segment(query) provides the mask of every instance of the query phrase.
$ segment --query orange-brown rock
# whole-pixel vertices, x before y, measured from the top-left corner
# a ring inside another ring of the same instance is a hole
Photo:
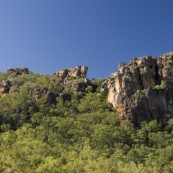
[[[32,97],[36,102],[38,98],[42,98],[43,99],[45,104],[49,105],[54,104],[56,104],[56,99],[57,95],[54,93],[50,91],[47,91],[49,90],[45,87],[41,88],[43,89],[31,90],[30,91],[30,97]]]
[[[129,64],[124,63],[120,63],[119,66],[118,72],[112,74],[102,85],[102,90],[108,90],[108,102],[110,103],[119,111],[121,119],[130,119],[133,123],[135,127],[139,127],[142,121],[151,121],[152,119],[156,119],[164,125],[169,118],[173,117],[173,53],[168,53],[163,55],[162,54],[159,58],[155,58],[151,56],[145,56],[138,58],[132,58]]]
[[[8,93],[10,88],[10,82],[7,80],[4,80],[0,81],[0,92],[3,93]]]
[[[5,93],[0,92],[0,98],[6,95],[5,94]]]
[[[88,69],[88,67],[86,66],[77,66],[73,68],[69,68],[63,69],[53,74],[58,77],[62,80],[62,81],[64,85],[64,88],[67,90],[75,91],[80,92],[84,92],[86,88],[88,85],[88,79],[86,77]]]
[[[88,67],[84,66],[76,66],[78,67],[70,68],[63,69],[55,73],[54,74],[61,79],[65,79],[67,77],[71,76],[75,77],[83,75],[81,76],[86,77],[88,69]]]

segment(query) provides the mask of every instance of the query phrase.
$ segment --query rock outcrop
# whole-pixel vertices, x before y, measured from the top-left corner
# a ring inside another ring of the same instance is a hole
[[[84,66],[78,66],[74,68],[69,68],[63,69],[53,74],[53,75],[57,76],[60,80],[61,85],[62,83],[63,88],[72,92],[76,91],[77,92],[82,93],[80,92],[85,92],[85,89],[88,85],[88,80],[86,77],[88,69],[88,67]],[[35,100],[36,101],[40,98],[42,98],[45,104],[49,105],[56,104],[56,97],[61,97],[64,101],[66,100],[68,96],[62,93],[55,93],[51,91],[49,91],[47,87],[45,87],[41,88],[31,89],[29,94],[31,98]],[[2,80],[1,82],[0,80],[0,98],[4,96],[7,93],[11,94],[17,92],[19,92],[20,88],[20,84],[14,83],[11,86],[10,81],[6,80]],[[14,73],[14,74],[19,75],[23,75],[28,74],[31,72],[27,69],[29,68],[8,68],[7,73],[10,75]]]
[[[76,76],[81,76],[86,77],[88,69],[88,67],[86,66],[76,66],[78,67],[70,68],[63,69],[55,73],[53,73],[61,79],[64,79],[69,76],[78,77]]]
[[[7,80],[4,80],[0,81],[0,92],[3,93],[8,93],[10,88],[10,82]]]
[[[58,77],[62,80],[62,81],[66,90],[68,90],[80,92],[84,92],[86,87],[88,86],[88,79],[86,77],[88,69],[88,67],[86,66],[77,66],[73,68],[69,68],[63,69],[53,74]]]
[[[7,80],[3,80],[1,81],[0,82],[0,98],[4,96],[5,94],[9,92],[10,88],[10,82]]]
[[[7,72],[16,73],[17,75],[28,74],[29,72],[28,68],[24,67],[26,68],[13,68],[15,69],[11,68],[9,68],[8,67]]]
[[[42,97],[44,101],[45,104],[49,105],[56,104],[56,100],[57,94],[54,93],[48,90],[47,87],[42,87],[44,88],[34,90],[30,90],[30,97],[32,97],[36,102],[38,98]]]
[[[85,78],[81,77],[77,77],[79,78],[73,77],[75,78],[66,77],[64,81],[64,86],[66,90],[68,90],[80,92],[84,92],[86,87],[88,86],[88,79],[84,77]]]
[[[140,127],[141,121],[150,121],[153,119],[157,119],[158,122],[162,123],[162,125],[166,125],[168,119],[173,117],[173,53],[162,54],[159,58],[155,58],[151,56],[145,56],[138,58],[132,58],[129,64],[124,63],[120,63],[118,68],[118,72],[112,74],[101,86],[102,90],[108,90],[108,102],[112,104],[116,108],[120,114],[121,119],[130,119],[135,127]]]

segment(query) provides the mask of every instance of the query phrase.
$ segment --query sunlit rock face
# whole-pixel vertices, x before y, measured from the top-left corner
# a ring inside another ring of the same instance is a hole
[[[108,90],[108,102],[112,104],[117,110],[120,114],[121,119],[130,119],[133,123],[135,127],[140,127],[141,121],[150,121],[153,119],[157,119],[158,122],[162,123],[162,125],[166,125],[168,119],[173,117],[173,53],[162,54],[159,58],[155,58],[151,56],[145,56],[138,58],[132,58],[129,64],[124,63],[120,63],[118,67],[118,72],[112,74],[102,85],[102,90]]]
[[[80,76],[86,77],[88,69],[88,67],[86,66],[77,66],[73,68],[69,68],[63,69],[55,73],[56,76],[61,78],[62,79],[67,78],[65,77],[71,76],[75,77]]]
[[[66,89],[67,90],[75,91],[80,92],[84,92],[86,88],[88,85],[88,79],[86,78],[87,74],[88,68],[87,66],[77,66],[73,68],[66,68],[59,71],[53,74],[56,76],[60,78],[63,82],[64,86]]]
[[[10,88],[10,82],[7,80],[3,80],[1,81],[0,82],[0,98],[4,96],[5,94],[9,92]]]

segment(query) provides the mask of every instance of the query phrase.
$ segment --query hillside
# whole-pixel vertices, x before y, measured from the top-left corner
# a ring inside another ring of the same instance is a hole
[[[138,98],[135,104],[134,110],[138,110],[144,107],[142,100],[148,99],[144,92],[148,93],[152,91],[161,94],[165,93],[166,98],[173,98],[168,94],[172,93],[170,80],[166,80],[165,76],[159,76],[159,68],[154,68],[158,73],[154,75],[151,70],[151,66],[145,68],[137,63],[137,73],[129,72],[130,66],[126,64],[121,64],[119,71],[107,79],[87,79],[88,66],[78,66],[74,68],[69,68],[63,69],[51,75],[45,75],[31,72],[28,68],[9,68],[6,73],[0,73],[0,172],[5,173],[30,173],[28,172],[37,173],[130,173],[134,172],[139,173],[143,172],[154,173],[171,173],[173,165],[172,159],[173,146],[172,142],[173,138],[173,120],[171,119],[172,111],[164,124],[151,114],[149,115],[153,118],[146,119],[147,113],[146,109],[142,109],[142,115],[138,111],[138,116],[145,117],[139,121],[137,125],[134,122],[136,117],[131,114],[129,107],[124,107],[127,96],[125,94],[118,107],[117,106],[116,94],[122,99],[122,95],[133,88],[133,93],[127,97],[130,99],[129,105],[134,102],[134,94]],[[129,80],[123,84],[130,84],[128,89],[127,85],[119,89],[119,92],[113,92],[113,87],[120,75],[123,81]],[[166,55],[167,62],[171,75],[172,63],[172,55]],[[146,79],[154,80],[147,87],[142,81],[147,81]],[[140,74],[140,81],[131,74]],[[133,77],[137,83],[129,83]],[[163,106],[159,105],[160,109],[165,110]],[[149,60],[156,61],[152,56]],[[147,78],[147,73],[152,75]],[[171,110],[171,102],[168,109]],[[120,108],[123,108],[123,113],[124,117]],[[163,66],[162,70],[168,67]],[[125,114],[127,109],[129,114]],[[138,58],[142,60],[147,58]],[[161,96],[158,94],[156,98]],[[138,107],[139,104],[143,106]]]

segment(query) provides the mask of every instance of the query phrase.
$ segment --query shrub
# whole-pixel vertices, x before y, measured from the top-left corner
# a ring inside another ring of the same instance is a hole
[[[161,90],[162,89],[163,90],[167,90],[168,88],[168,87],[165,81],[162,80],[160,85],[156,85],[154,88],[154,89]]]

